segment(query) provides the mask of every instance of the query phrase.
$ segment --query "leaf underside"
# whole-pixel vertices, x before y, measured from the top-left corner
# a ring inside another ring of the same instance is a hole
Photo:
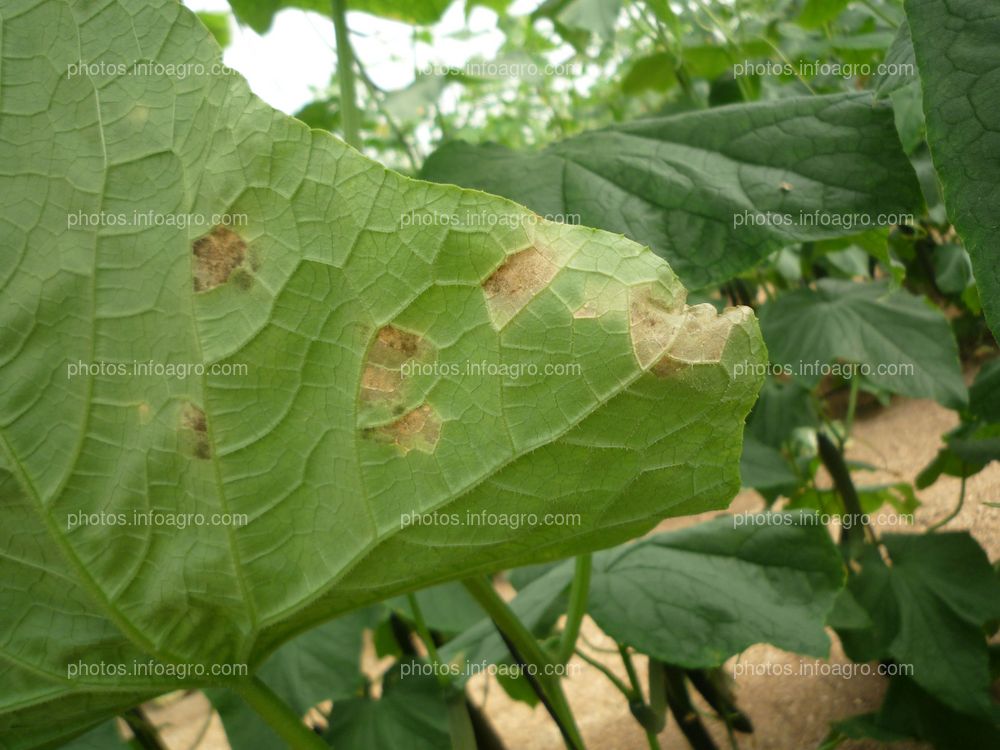
[[[239,76],[212,73],[220,50],[194,16],[173,0],[84,2],[10,0],[0,9],[0,148],[3,242],[0,248],[0,499],[4,512],[0,557],[0,749],[53,744],[148,696],[218,681],[206,676],[143,676],[135,663],[180,667],[260,662],[287,638],[340,612],[440,581],[616,544],[645,531],[663,517],[721,507],[737,492],[742,423],[761,382],[733,372],[759,370],[765,352],[751,312],[684,306],[684,290],[668,267],[644,247],[597,230],[546,223],[506,199],[405,179],[259,102]],[[435,513],[579,514],[579,524],[404,524],[404,515]],[[246,525],[135,523],[134,512],[248,515]],[[205,373],[139,374],[127,368],[148,363],[205,365]],[[204,70],[133,72],[134,62],[204,66]],[[544,371],[549,364],[578,366],[570,375]],[[70,74],[80,61],[105,67]],[[236,375],[213,365],[247,366]]]

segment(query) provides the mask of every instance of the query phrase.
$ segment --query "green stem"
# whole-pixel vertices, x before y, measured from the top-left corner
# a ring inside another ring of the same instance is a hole
[[[640,681],[630,654],[626,646],[619,643],[618,650],[624,664],[634,698],[630,703],[630,710],[643,729],[648,744],[651,750],[660,750],[656,735],[656,731],[663,728],[660,722],[661,716],[657,716],[651,706],[645,702]]]
[[[583,750],[584,744],[558,678],[552,675],[554,663],[545,653],[533,635],[517,617],[485,577],[474,577],[463,581],[464,586],[491,618],[496,626],[515,648],[526,663],[536,670],[538,682],[543,687],[560,722],[567,733],[566,742],[572,749]]]
[[[453,750],[475,750],[476,744],[474,731],[467,708],[464,690],[453,690],[452,681],[448,671],[444,669],[435,641],[427,625],[415,593],[408,593],[407,598],[414,620],[417,633],[425,645],[430,661],[434,668],[436,678],[446,698],[448,712],[449,730]]]
[[[328,745],[303,722],[302,717],[297,715],[264,683],[256,677],[233,684],[232,687],[243,699],[275,732],[293,750],[329,750]]]
[[[353,57],[346,17],[346,0],[332,0],[332,16],[335,28],[338,77],[340,89],[341,123],[345,141],[354,148],[359,149],[361,144],[359,134],[359,115],[357,104]]]
[[[419,164],[415,153],[402,129],[385,106],[384,99],[385,93],[372,80],[359,61],[356,61],[358,74],[373,100],[395,136],[407,158],[415,175],[420,171]]]
[[[694,750],[718,750],[717,746],[708,733],[692,703],[686,686],[684,672],[681,668],[664,665],[666,699],[671,711],[678,721],[680,729]]]
[[[851,378],[848,404],[845,419],[844,444],[851,435],[855,415],[860,383],[860,376],[855,372]]]
[[[864,514],[857,491],[852,479],[843,453],[822,430],[817,430],[817,440],[820,459],[832,479],[837,492],[841,497],[846,515],[850,516],[850,527],[844,526],[841,539],[841,547],[852,554],[856,551],[855,544],[856,538],[854,534],[857,524],[862,522]],[[868,526],[862,525],[862,536],[868,536],[873,542],[874,534]]]
[[[135,742],[144,750],[168,750],[160,737],[156,727],[147,717],[141,706],[136,706],[123,713],[122,717],[134,736]]]
[[[624,665],[633,693],[639,701],[644,700],[642,691],[638,676],[630,655],[626,647],[622,644],[618,644],[618,650]]]
[[[579,649],[574,652],[584,661],[591,666],[597,669],[624,695],[627,700],[632,701],[636,697],[630,687],[627,685],[605,666]]]
[[[964,505],[966,494],[967,478],[964,474],[966,469],[964,462],[961,467],[962,473],[958,504],[951,513],[939,521],[935,523],[928,528],[928,533],[933,532],[944,526],[956,517],[961,511]]]
[[[560,642],[557,658],[558,664],[566,664],[573,654],[579,634],[583,618],[586,612],[591,577],[592,563],[592,555],[588,553],[577,557],[575,563],[575,572],[570,591],[566,622]]]
[[[428,628],[416,596],[412,593],[408,593],[407,598],[414,620],[417,633],[423,642],[427,650],[430,661],[436,668],[442,665],[436,644]],[[435,669],[442,688],[447,686],[451,683],[445,670]]]

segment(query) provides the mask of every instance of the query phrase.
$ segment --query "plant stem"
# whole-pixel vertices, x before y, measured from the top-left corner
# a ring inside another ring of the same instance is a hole
[[[685,682],[685,675],[682,669],[672,666],[664,665],[666,699],[671,711],[678,721],[681,730],[694,750],[719,750],[707,731],[692,704]]]
[[[384,93],[372,80],[358,60],[356,60],[358,75],[398,141],[407,158],[414,173],[418,174],[420,170],[417,157],[401,128],[385,106],[383,101]]]
[[[305,724],[301,717],[297,716],[272,690],[257,677],[235,683],[231,686],[244,700],[275,732],[283,740],[294,750],[329,750],[328,745]]]
[[[453,750],[476,750],[476,745],[474,730],[466,706],[464,690],[456,690],[452,688],[452,681],[448,671],[444,669],[435,641],[427,625],[415,593],[408,593],[407,598],[414,620],[417,633],[425,645],[430,661],[434,668],[435,675],[447,703],[450,736]]]
[[[855,540],[853,532],[857,523],[861,523],[864,515],[856,489],[852,480],[842,452],[822,430],[817,430],[817,439],[820,459],[830,475],[836,489],[842,500],[846,513],[850,518],[850,526],[844,526],[842,531],[841,546],[846,550],[852,548]],[[862,533],[872,535],[871,530],[863,526]]]
[[[636,698],[641,701],[644,699],[640,683],[632,660],[626,646],[619,643],[618,650],[626,670],[630,685],[633,693]]]
[[[533,635],[517,617],[485,577],[474,577],[463,581],[464,586],[491,618],[499,631],[530,667],[535,670],[539,684],[551,702],[552,710],[559,718],[558,724],[565,730],[564,740],[572,750],[583,750],[584,744],[558,678],[552,675],[553,662],[545,653]]]
[[[346,0],[332,0],[332,16],[335,28],[337,59],[337,67],[340,90],[341,122],[344,139],[351,146],[359,150],[361,144],[359,134],[359,115],[357,104],[353,57],[346,17]]]
[[[633,700],[635,697],[630,687],[627,685],[605,666],[582,651],[578,649],[574,652],[584,661],[601,672],[625,697],[629,701]]]
[[[134,736],[135,742],[144,750],[167,750],[166,746],[161,739],[155,726],[147,717],[141,706],[136,706],[122,713],[122,717]]]
[[[525,660],[511,640],[498,627],[498,632],[526,680],[547,711],[559,730],[564,742],[569,750],[576,750],[581,747],[574,738],[573,732],[563,718],[563,714],[555,706],[547,690],[540,681],[540,677],[529,669]]]
[[[630,654],[626,646],[618,643],[618,650],[624,664],[634,698],[630,702],[630,710],[644,731],[650,750],[659,750],[659,745],[656,734],[662,728],[661,721],[662,716],[657,716],[651,707],[645,701],[641,685]]]
[[[962,475],[961,480],[958,504],[951,513],[928,528],[928,533],[933,532],[944,526],[956,517],[961,511],[963,507],[966,495],[967,478],[964,474],[965,470],[965,465],[963,462],[962,467],[963,477]]]
[[[592,555],[588,553],[577,557],[575,563],[575,572],[570,591],[566,622],[560,642],[557,658],[558,664],[567,664],[574,651],[583,618],[586,612],[591,577],[592,563]]]
[[[441,667],[441,660],[434,640],[428,628],[416,596],[412,593],[408,593],[407,598],[414,620],[417,633],[425,645],[431,664],[437,667]],[[445,671],[436,668],[437,678],[444,688],[449,685],[450,681]]]
[[[851,378],[847,411],[845,418],[844,443],[849,439],[852,431],[856,408],[860,383],[860,379],[857,373],[854,373]],[[842,450],[846,446],[842,445]]]

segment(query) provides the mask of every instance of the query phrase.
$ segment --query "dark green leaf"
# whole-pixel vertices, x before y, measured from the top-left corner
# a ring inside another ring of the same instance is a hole
[[[991,713],[989,660],[983,626],[987,621],[1000,616],[1000,583],[983,550],[967,532],[918,535],[887,534],[882,538],[892,560],[890,583],[899,607],[899,629],[888,650],[898,663],[912,665],[914,681],[954,709],[988,719]]]
[[[821,278],[815,289],[803,288],[781,295],[760,310],[761,325],[773,363],[790,366],[805,383],[816,384],[822,373],[817,367],[803,371],[803,367],[842,361],[862,366],[859,372],[870,382],[891,392],[916,398],[932,398],[953,409],[963,406],[968,398],[959,363],[957,344],[947,320],[937,308],[904,290],[890,291],[885,282],[857,283]]]
[[[441,687],[434,675],[417,675],[401,673],[398,678],[388,680],[380,699],[355,698],[335,703],[329,719],[329,725],[323,736],[334,750],[393,750],[403,748],[407,750],[452,750],[448,719],[448,707]],[[402,668],[407,669],[409,663],[403,663]]]
[[[905,0],[922,86],[929,141],[951,219],[962,237],[971,257],[986,319],[995,336],[1000,337],[1000,253],[998,239],[1000,209],[1000,70],[1000,4],[993,0]]]
[[[899,145],[890,107],[872,104],[870,95],[839,95],[784,99],[650,119],[583,134],[556,144],[539,153],[518,153],[494,144],[449,143],[433,153],[424,166],[422,176],[440,182],[453,183],[502,195],[531,207],[536,213],[618,232],[649,246],[668,261],[689,287],[699,288],[723,281],[750,267],[784,244],[853,234],[878,222],[880,214],[910,213],[921,200],[917,180]]]
[[[904,20],[899,27],[895,38],[884,60],[885,70],[879,77],[876,83],[876,89],[877,94],[884,96],[917,80],[917,70],[909,24]]]
[[[830,644],[822,626],[844,579],[843,564],[828,532],[812,518],[797,514],[760,514],[771,522],[735,524],[746,516],[724,516],[681,531],[665,533],[595,555],[589,612],[601,628],[615,639],[670,664],[693,668],[719,666],[730,656],[757,642],[767,642],[787,650],[819,656],[827,655]]]

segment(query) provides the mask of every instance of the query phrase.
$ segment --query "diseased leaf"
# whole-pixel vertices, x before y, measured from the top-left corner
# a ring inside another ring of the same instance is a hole
[[[0,495],[5,513],[0,543],[0,607],[0,627],[0,749],[9,750],[65,740],[129,705],[172,689],[226,683],[212,669],[245,662],[253,671],[286,640],[337,615],[383,598],[456,578],[613,545],[650,529],[661,517],[722,507],[737,490],[742,423],[761,381],[751,373],[762,364],[763,346],[750,310],[684,306],[685,292],[669,268],[644,247],[595,230],[538,222],[529,211],[499,198],[403,178],[257,100],[239,76],[216,73],[218,48],[193,14],[173,0],[113,0],[97,5],[45,0],[11,0],[3,5],[0,147],[3,234],[0,294]],[[137,61],[194,68],[132,75]],[[519,525],[476,522],[485,511],[521,518]],[[548,514],[578,513],[578,523],[545,523]],[[460,525],[411,520],[453,513]],[[144,373],[136,363],[172,366]]]
[[[928,138],[935,166],[940,177],[948,212],[970,254],[985,316],[994,336],[1000,338],[1000,182],[1000,73],[1000,4],[994,0],[906,0],[905,4],[921,80]]]
[[[858,371],[870,382],[891,392],[916,398],[932,398],[951,408],[959,408],[967,402],[967,392],[959,364],[957,343],[947,320],[940,311],[905,290],[890,290],[885,282],[857,283],[832,279],[821,279],[814,289],[804,288],[785,293],[760,309],[761,323],[772,361],[790,368],[794,376],[809,384],[818,383],[824,373],[822,367],[839,360],[861,366]]]
[[[633,122],[569,138],[538,153],[518,153],[495,144],[474,145],[458,142],[446,144],[429,157],[421,172],[424,178],[471,187],[509,197],[541,214],[617,232],[649,246],[666,259],[687,286],[700,289],[733,277],[787,243],[851,235],[885,221],[890,214],[910,214],[922,200],[914,172],[900,147],[891,109],[863,94],[806,97],[725,107]]]
[[[843,584],[844,574],[841,558],[824,526],[801,514],[758,514],[771,523],[735,523],[739,517],[724,516],[681,531],[665,533],[595,555],[589,612],[600,627],[615,639],[667,663],[692,668],[717,667],[729,657],[758,642],[767,642],[787,650],[819,656],[827,655],[830,643],[824,631],[825,618]]]

